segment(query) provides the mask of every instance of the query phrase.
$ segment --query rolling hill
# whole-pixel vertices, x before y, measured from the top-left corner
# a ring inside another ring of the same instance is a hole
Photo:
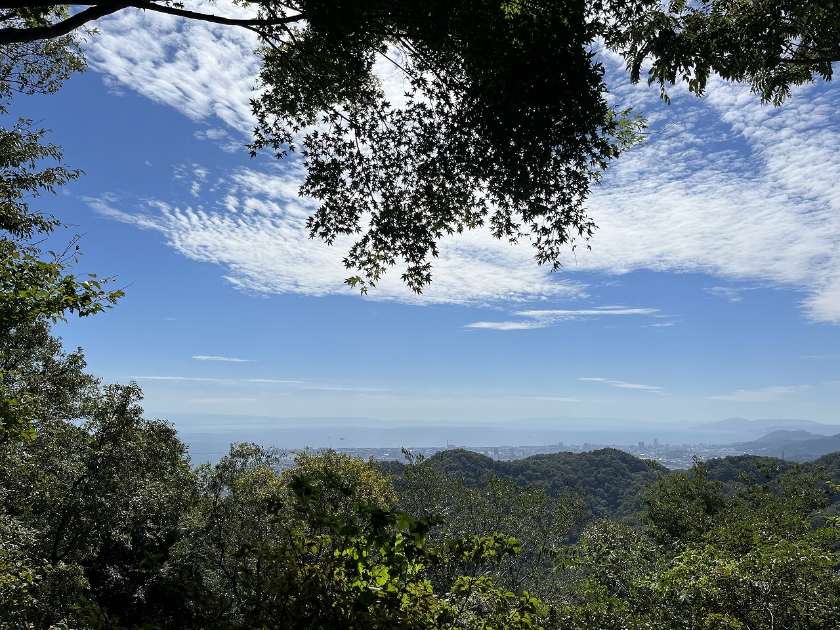
[[[461,449],[442,451],[421,464],[462,479],[469,486],[480,486],[493,476],[511,480],[523,486],[544,488],[549,495],[557,496],[566,493],[572,493],[582,498],[586,506],[593,516],[626,516],[638,512],[641,489],[648,483],[669,472],[667,468],[655,462],[640,459],[620,450],[607,448],[583,453],[564,452],[532,456],[524,459],[507,461],[494,460],[481,454]],[[384,468],[393,474],[399,475],[404,465],[390,461]]]
[[[454,449],[438,453],[421,464],[458,478],[469,486],[480,487],[493,477],[510,480],[522,486],[543,488],[549,495],[557,496],[569,493],[582,499],[591,518],[608,517],[633,520],[642,509],[642,497],[645,486],[672,471],[653,461],[640,459],[623,451],[608,448],[582,453],[566,452],[538,455],[518,460],[500,461],[468,450]],[[771,452],[785,438],[786,449],[799,445],[803,454],[815,451],[814,442],[820,442],[825,446],[820,450],[834,446],[833,451],[807,463],[799,464],[763,454],[749,454],[710,459],[706,463],[709,476],[726,484],[737,482],[744,474],[755,480],[771,480],[798,465],[835,481],[840,481],[840,435],[829,438],[818,436],[816,440],[802,433],[777,432],[757,441],[756,449],[765,448]],[[400,477],[406,465],[393,461],[377,463],[387,473]]]

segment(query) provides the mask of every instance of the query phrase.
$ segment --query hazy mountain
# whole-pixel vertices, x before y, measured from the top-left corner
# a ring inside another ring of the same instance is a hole
[[[778,430],[807,432],[818,435],[840,434],[840,427],[806,420],[753,420],[734,418],[692,426],[679,420],[654,422],[613,418],[525,418],[469,423],[455,419],[430,421],[381,419],[360,417],[302,418],[160,413],[175,423],[181,437],[188,445],[195,462],[214,461],[227,452],[231,441],[248,441],[288,449],[308,447],[357,448],[443,447],[455,445],[465,447],[544,445],[580,445],[587,443],[590,447],[631,445],[641,441],[649,443],[655,439],[664,444],[731,444],[751,441]]]
[[[840,433],[840,425],[828,424],[802,419],[761,419],[729,418],[723,420],[695,425],[691,427],[698,436],[702,436],[702,441],[709,441],[709,437],[716,436],[719,442],[751,441],[773,432],[780,431],[803,431],[818,435],[832,435]]]
[[[794,442],[800,442],[818,439],[823,439],[822,436],[805,430],[788,430],[780,429],[769,433],[753,441],[752,444],[761,444],[769,446],[782,445]]]
[[[781,458],[787,460],[800,462],[813,461],[823,456],[840,450],[840,433],[833,435],[819,435],[801,430],[777,430],[763,436],[758,439],[733,445],[747,453]]]

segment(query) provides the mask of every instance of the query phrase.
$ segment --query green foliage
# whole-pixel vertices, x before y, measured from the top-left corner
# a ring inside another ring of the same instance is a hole
[[[582,453],[558,453],[534,456],[519,460],[498,461],[476,453],[457,449],[441,452],[421,464],[462,480],[467,486],[484,487],[493,477],[514,482],[517,486],[543,490],[551,497],[577,498],[583,501],[584,518],[608,516],[636,520],[642,507],[640,494],[643,486],[666,473],[667,469],[654,462],[646,462],[616,449],[603,449]],[[394,472],[401,474],[398,468]]]
[[[688,473],[678,473],[662,478],[648,488],[644,498],[647,508],[645,515],[656,539],[662,542],[672,542],[678,540],[696,540],[707,530],[711,523],[724,507],[723,483],[709,479],[706,467],[702,462],[696,460],[694,468]]]
[[[0,345],[4,354],[0,356],[0,442],[32,438],[36,411],[32,401],[39,396],[38,391],[25,386],[26,379],[15,372],[15,365],[7,360],[5,353],[27,348],[26,340],[31,330],[48,321],[56,321],[72,313],[82,316],[95,314],[114,304],[122,295],[122,291],[108,288],[109,279],[101,279],[92,273],[83,280],[68,272],[68,267],[77,260],[79,248],[74,237],[63,251],[43,253],[37,242],[53,232],[61,224],[54,217],[31,208],[31,202],[77,178],[80,172],[61,166],[62,154],[60,148],[44,142],[45,130],[33,128],[30,120],[20,119],[0,127]],[[0,118],[7,118],[6,103],[14,92],[34,93],[54,91],[71,72],[80,67],[81,60],[67,42],[53,41],[41,45],[27,44],[3,48],[0,57]]]
[[[511,620],[511,627],[529,627],[542,609],[538,600],[497,589],[489,578],[457,575],[444,584],[435,584],[426,577],[430,564],[468,563],[477,566],[494,563],[518,550],[517,540],[499,534],[446,540],[445,545],[429,545],[426,538],[435,520],[428,518],[415,518],[388,508],[394,493],[383,477],[367,464],[335,453],[303,454],[294,468],[278,473],[276,455],[252,445],[238,445],[215,466],[199,467],[197,502],[186,518],[186,534],[175,548],[170,572],[182,589],[188,584],[187,607],[193,618],[179,620],[181,627],[270,628],[279,618],[298,628],[486,628],[487,618],[476,614],[479,609],[488,615]]]
[[[702,0],[696,2],[673,0],[669,2],[637,2],[633,10],[623,11],[622,20],[608,28],[607,44],[625,55],[632,80],[638,80],[645,60],[651,60],[647,81],[661,85],[664,96],[666,87],[682,80],[692,92],[702,95],[710,78],[714,73],[727,80],[749,83],[762,100],[779,104],[790,95],[792,87],[813,82],[816,77],[829,80],[833,77],[832,63],[840,59],[840,20],[834,0],[819,0],[804,2],[792,0]]]
[[[834,487],[825,483],[825,466],[781,467],[768,460],[737,459],[696,466],[686,473],[659,474],[645,493],[643,526],[595,519],[572,541],[576,504],[566,496],[550,497],[544,490],[481,474],[466,482],[427,461],[411,462],[391,482],[371,464],[329,451],[301,453],[292,469],[280,470],[281,452],[239,443],[219,463],[191,469],[171,425],[142,419],[137,386],[103,386],[86,374],[80,353],[65,354],[43,325],[19,340],[30,349],[6,353],[32,386],[40,382],[45,394],[31,403],[38,419],[32,441],[7,441],[0,449],[0,628],[271,628],[437,629],[486,630],[517,629],[767,628],[822,629],[840,624],[840,529],[827,511]],[[482,461],[457,453],[447,463]],[[709,470],[726,472],[727,482],[713,480]]]
[[[91,20],[130,6],[216,22],[221,18],[188,12],[178,3],[102,3],[74,12],[64,6],[15,3],[0,16],[0,307],[0,628],[171,628],[524,629],[823,629],[840,627],[840,520],[837,516],[838,457],[827,456],[813,466],[788,466],[766,458],[730,458],[677,474],[611,449],[581,455],[559,454],[501,463],[458,450],[398,468],[390,481],[374,465],[332,452],[300,454],[293,468],[282,472],[277,451],[238,444],[217,465],[192,468],[171,424],[143,418],[138,386],[105,386],[86,372],[82,352],[65,353],[48,328],[60,318],[99,313],[122,295],[96,276],[79,279],[67,269],[78,257],[75,238],[63,252],[42,252],[38,242],[61,226],[54,216],[31,206],[80,175],[62,164],[62,152],[27,120],[6,121],[11,94],[51,93],[84,64],[77,30]],[[394,265],[404,265],[403,281],[417,292],[429,283],[440,238],[484,225],[498,238],[532,240],[538,262],[558,266],[561,249],[593,234],[594,225],[585,210],[586,196],[609,163],[640,138],[641,119],[610,107],[595,42],[623,54],[634,82],[650,58],[649,80],[663,89],[679,80],[700,95],[712,74],[749,83],[762,99],[779,104],[795,86],[832,75],[831,62],[840,58],[840,24],[833,2],[703,0],[697,2],[532,0],[447,2],[305,0],[299,3],[259,2],[256,21],[224,20],[259,32],[263,65],[253,152],[268,148],[281,158],[299,152],[306,172],[301,192],[321,202],[308,224],[312,235],[330,243],[342,235],[359,234],[344,262],[363,291]],[[391,102],[373,69],[379,59],[397,66],[405,77],[405,94]]]
[[[86,67],[80,44],[79,38],[75,33],[48,39],[38,39],[26,42],[4,43],[0,46],[0,99],[5,99],[13,92],[28,94],[56,92],[67,78]],[[56,19],[66,18],[67,8],[63,6],[41,6],[35,5],[4,12],[0,19],[0,28],[9,29],[42,26]]]
[[[322,202],[308,222],[311,234],[330,243],[340,235],[362,233],[343,261],[360,273],[347,281],[365,290],[396,264],[404,265],[403,281],[418,293],[431,279],[431,263],[442,237],[486,224],[495,237],[507,239],[531,238],[538,262],[558,266],[561,248],[577,239],[591,236],[595,227],[582,206],[592,184],[611,161],[637,138],[641,123],[626,112],[615,112],[606,101],[602,67],[590,49],[594,36],[584,3],[558,0],[505,3],[483,0],[456,2],[398,2],[398,10],[385,10],[379,1],[332,2],[308,0],[297,5],[307,22],[269,38],[262,50],[261,95],[252,105],[258,122],[252,151],[270,148],[281,158],[300,150],[307,173],[300,192]],[[394,63],[405,78],[405,91],[398,101],[387,94],[373,71],[377,60]]]
[[[156,587],[157,575],[177,532],[179,510],[191,485],[191,472],[173,428],[165,423],[142,420],[137,386],[119,387],[85,383],[85,390],[74,392],[83,398],[59,410],[59,418],[40,417],[33,441],[7,443],[0,452],[0,483],[3,511],[1,516],[28,536],[28,542],[19,550],[34,576],[27,591],[35,591],[27,613],[29,619],[40,619],[46,625],[73,618],[81,601],[90,614],[107,608],[110,619],[129,618],[148,603],[146,598]]]
[[[840,621],[839,528],[813,517],[828,504],[827,488],[811,472],[794,469],[765,484],[747,476],[729,488],[709,480],[706,468],[698,463],[691,471],[660,480],[648,491],[648,531],[616,530],[613,525],[593,524],[561,564],[575,585],[568,603],[561,604],[558,613],[569,627],[637,628],[668,627],[695,629],[776,628],[817,629],[836,627]]]
[[[430,545],[445,546],[447,541],[479,536],[500,535],[515,539],[521,552],[503,556],[490,573],[495,583],[513,591],[526,590],[547,601],[555,595],[551,575],[554,556],[568,540],[570,531],[579,517],[581,506],[578,499],[568,496],[550,497],[543,490],[535,488],[523,489],[512,481],[491,476],[480,482],[469,484],[455,474],[447,474],[435,465],[441,462],[434,458],[428,462],[412,460],[412,464],[403,468],[400,475],[394,479],[394,486],[399,496],[398,507],[415,517],[422,518],[440,517],[430,532]],[[445,581],[460,573],[474,573],[478,568],[465,557],[457,562],[429,568],[433,582]],[[470,461],[464,452],[461,461]]]
[[[663,604],[660,610],[670,623],[683,623],[695,628],[831,628],[840,623],[840,583],[836,572],[838,557],[828,546],[803,539],[790,540],[771,537],[757,542],[748,551],[737,553],[711,544],[704,547],[693,547],[677,555],[666,570],[659,576],[655,588]]]
[[[81,316],[91,315],[114,303],[122,295],[122,291],[106,291],[102,280],[93,275],[84,280],[77,280],[75,276],[65,273],[65,268],[78,252],[78,246],[72,241],[64,253],[49,252],[49,260],[43,260],[38,246],[27,244],[33,237],[50,233],[60,224],[54,217],[31,211],[30,200],[46,193],[53,193],[55,189],[78,177],[80,172],[57,166],[41,167],[45,159],[60,162],[62,155],[58,146],[43,143],[44,130],[33,130],[29,121],[19,120],[8,129],[0,129],[0,233],[7,233],[0,241],[0,334],[8,334],[17,326],[43,318],[57,319],[74,312]]]
[[[538,263],[559,267],[563,251],[589,239],[596,228],[584,205],[591,189],[611,162],[641,138],[644,121],[631,111],[612,108],[598,50],[601,46],[624,57],[631,81],[638,81],[647,66],[649,82],[658,84],[666,100],[668,87],[680,82],[700,96],[713,75],[749,84],[763,100],[780,104],[795,86],[833,77],[832,62],[840,60],[840,22],[834,0],[671,0],[515,0],[319,0],[238,2],[251,9],[252,19],[238,19],[186,10],[179,2],[84,3],[72,17],[64,6],[15,3],[0,19],[0,87],[16,84],[21,90],[52,89],[71,72],[82,67],[78,34],[97,18],[131,7],[250,29],[260,36],[260,91],[251,104],[257,122],[251,152],[269,150],[281,158],[299,154],[305,175],[300,192],[320,202],[308,225],[311,235],[328,243],[348,234],[357,238],[345,257],[349,284],[365,291],[396,265],[409,289],[420,292],[431,280],[433,262],[442,238],[484,225],[498,239],[531,240]],[[402,76],[402,94],[388,94],[374,69],[378,62],[392,65]]]

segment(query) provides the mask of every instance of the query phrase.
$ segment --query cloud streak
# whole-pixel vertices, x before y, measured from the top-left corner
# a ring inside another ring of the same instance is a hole
[[[188,382],[203,383],[234,384],[240,383],[253,384],[301,385],[306,381],[292,379],[254,378],[231,378],[201,377],[174,375],[137,375],[129,377],[133,380],[140,381]]]
[[[605,306],[586,309],[551,309],[518,311],[513,314],[524,319],[519,321],[479,321],[466,324],[465,328],[498,330],[503,331],[536,329],[549,327],[565,321],[615,316],[653,316],[660,312],[656,308],[631,308],[616,306]]]
[[[758,403],[771,402],[786,397],[798,394],[811,388],[807,385],[786,385],[784,386],[773,386],[756,389],[738,389],[730,393],[717,395],[709,396],[709,400],[744,403]]]
[[[335,393],[349,393],[370,394],[383,393],[391,391],[385,388],[364,386],[326,384],[296,379],[268,378],[241,378],[203,377],[180,375],[138,375],[129,377],[132,380],[154,382],[193,383],[229,385],[279,385],[298,391],[309,391]]]
[[[634,383],[620,380],[597,377],[581,377],[577,380],[581,382],[601,383],[616,388],[620,389],[640,391],[652,393],[663,394],[665,391],[664,387]]]
[[[340,261],[352,242],[351,237],[339,238],[332,247],[310,238],[305,224],[312,207],[307,201],[297,197],[297,181],[292,173],[276,170],[260,175],[242,168],[227,179],[225,193],[213,207],[175,206],[161,201],[145,202],[139,211],[120,208],[120,201],[109,195],[86,200],[98,214],[141,228],[160,232],[171,247],[190,259],[219,265],[225,269],[224,276],[235,288],[258,293],[297,293],[314,296],[336,294],[359,295],[343,282],[351,274]],[[420,296],[407,289],[400,278],[400,269],[393,269],[369,294],[370,299],[420,303],[477,304],[502,300],[520,302],[550,298],[574,298],[586,296],[585,287],[577,281],[548,273],[534,263],[531,250],[526,246],[512,247],[491,237],[486,231],[479,230],[461,236],[445,238],[440,245],[433,284]]]
[[[731,287],[713,286],[715,287],[708,287],[704,289],[707,294],[723,299],[731,303],[741,302],[743,298],[741,290]]]
[[[190,358],[197,361],[222,362],[233,363],[245,363],[252,362],[252,360],[248,359],[239,358],[216,355],[194,355]]]

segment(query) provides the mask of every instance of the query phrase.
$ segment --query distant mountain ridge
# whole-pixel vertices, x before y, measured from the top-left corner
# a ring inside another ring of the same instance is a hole
[[[833,435],[840,432],[840,425],[823,423],[804,419],[750,419],[734,417],[723,420],[695,425],[694,428],[705,431],[709,430],[739,432],[747,431],[759,434],[763,434],[779,430],[798,430],[807,431],[821,435]]]
[[[820,435],[802,430],[776,430],[752,441],[734,444],[736,448],[743,449],[745,453],[774,457],[797,462],[807,462],[835,452],[840,451],[840,431],[835,435]]]
[[[780,429],[771,432],[751,442],[754,444],[765,444],[769,445],[780,444],[784,444],[792,442],[800,442],[817,439],[823,436],[804,430],[792,430]]]

